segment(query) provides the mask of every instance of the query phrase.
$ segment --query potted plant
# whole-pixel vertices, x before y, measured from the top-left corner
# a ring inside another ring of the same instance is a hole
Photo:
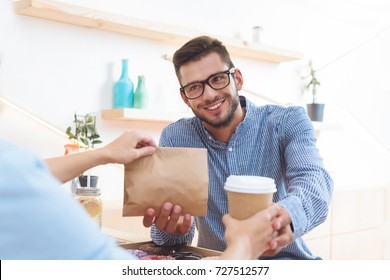
[[[74,143],[65,145],[66,150],[65,155],[71,152],[77,151],[78,152],[93,149],[96,144],[102,143],[99,135],[96,129],[96,116],[92,113],[88,113],[84,115],[77,115],[76,113],[74,114],[73,127],[69,126],[66,130],[67,137]],[[98,176],[90,176],[89,171],[87,175],[83,174],[78,177],[81,187],[96,187],[97,185]]]
[[[312,103],[307,104],[307,111],[309,116],[312,121],[317,121],[321,122],[323,120],[323,116],[324,108],[325,104],[321,103],[318,103],[317,97],[317,90],[320,85],[320,83],[317,78],[316,75],[316,70],[314,70],[313,65],[311,60],[309,63],[310,74],[305,77],[308,81],[305,87],[312,95]]]

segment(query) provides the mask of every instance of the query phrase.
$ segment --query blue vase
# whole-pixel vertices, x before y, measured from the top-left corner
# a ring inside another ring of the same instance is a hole
[[[139,75],[141,76],[138,76],[138,82],[137,87],[134,94],[134,108],[138,108],[142,109],[147,107],[147,92],[145,84],[145,79],[143,75]]]
[[[116,108],[133,108],[134,106],[134,85],[130,78],[128,74],[128,60],[126,59],[122,59],[122,71],[120,79],[114,84],[113,107]]]

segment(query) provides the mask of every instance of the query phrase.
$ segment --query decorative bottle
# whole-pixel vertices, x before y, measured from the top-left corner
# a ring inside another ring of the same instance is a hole
[[[145,84],[145,78],[143,75],[139,75],[138,78],[138,82],[137,87],[134,94],[134,108],[146,108],[147,106],[147,92]]]
[[[76,195],[75,197],[86,210],[90,216],[96,223],[101,229],[102,213],[102,203],[100,195],[101,193],[100,189],[96,187],[86,187],[82,186],[76,188]]]
[[[128,60],[126,59],[122,59],[122,71],[120,79],[114,84],[114,88],[113,105],[114,108],[133,108],[134,106],[134,85],[130,78],[128,74]]]

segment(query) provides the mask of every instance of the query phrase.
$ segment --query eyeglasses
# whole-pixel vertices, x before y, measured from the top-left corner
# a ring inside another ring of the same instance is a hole
[[[235,68],[231,68],[228,70],[219,72],[211,75],[206,79],[202,81],[194,82],[181,87],[179,91],[183,92],[187,99],[195,99],[201,96],[204,92],[205,84],[206,84],[215,90],[219,90],[227,87],[230,83],[230,74],[234,74],[236,69]]]

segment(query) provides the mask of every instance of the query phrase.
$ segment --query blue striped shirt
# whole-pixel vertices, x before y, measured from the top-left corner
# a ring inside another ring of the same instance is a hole
[[[160,146],[200,148],[207,148],[208,152],[209,193],[207,217],[196,217],[196,226],[199,233],[197,246],[222,251],[227,247],[224,238],[224,227],[221,221],[223,215],[227,213],[227,194],[224,189],[224,183],[229,175],[253,175],[271,177],[276,181],[277,191],[274,195],[273,200],[286,209],[290,214],[294,230],[294,241],[276,255],[273,259],[321,259],[312,254],[305,244],[301,237],[318,225],[325,221],[328,213],[328,208],[333,190],[333,183],[328,173],[324,168],[322,159],[317,148],[313,127],[303,107],[292,106],[287,108],[273,105],[257,106],[241,96],[241,106],[246,107],[246,115],[244,119],[238,126],[228,143],[224,143],[214,140],[197,117],[181,119],[163,129],[160,139]],[[195,230],[194,225],[188,234],[184,235],[176,234],[170,234],[157,230],[153,225],[151,232],[152,239],[158,244],[170,245],[180,243],[190,244],[193,238]]]

